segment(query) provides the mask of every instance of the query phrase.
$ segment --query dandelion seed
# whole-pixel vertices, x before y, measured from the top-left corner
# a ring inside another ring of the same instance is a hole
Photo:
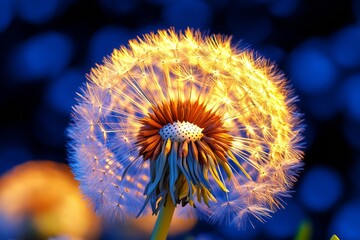
[[[200,32],[189,29],[178,34],[173,29],[150,34],[129,42],[129,46],[114,50],[111,56],[105,59],[103,65],[97,65],[88,76],[88,81],[73,112],[73,122],[69,130],[72,168],[84,192],[93,202],[98,213],[107,217],[125,221],[132,217],[150,214],[158,214],[164,206],[185,206],[191,215],[195,214],[212,222],[224,223],[240,227],[253,218],[262,221],[283,204],[281,198],[287,196],[301,165],[301,131],[300,116],[294,105],[295,100],[283,77],[271,63],[249,50],[237,48],[231,45],[231,39],[220,35],[202,36]]]

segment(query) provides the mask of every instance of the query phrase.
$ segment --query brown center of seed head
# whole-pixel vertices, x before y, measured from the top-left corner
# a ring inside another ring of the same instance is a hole
[[[143,156],[144,160],[156,160],[161,152],[163,144],[169,139],[173,142],[179,142],[178,155],[186,157],[190,150],[199,163],[208,165],[210,156],[215,163],[219,161],[226,162],[226,156],[231,147],[232,137],[224,126],[222,119],[215,113],[217,111],[207,110],[204,104],[197,101],[193,102],[187,101],[183,102],[177,101],[171,101],[167,103],[163,103],[153,108],[153,113],[149,113],[149,116],[140,120],[142,126],[138,134],[136,143],[139,148],[139,156]]]

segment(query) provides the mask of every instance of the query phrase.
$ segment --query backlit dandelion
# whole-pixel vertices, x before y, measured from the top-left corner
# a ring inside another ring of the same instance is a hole
[[[231,224],[239,227],[253,217],[261,221],[277,208],[282,207],[281,198],[288,196],[288,192],[296,178],[302,155],[300,144],[302,127],[299,123],[299,116],[293,104],[295,100],[281,75],[271,63],[246,49],[239,49],[231,45],[231,39],[220,35],[202,36],[200,32],[189,29],[182,33],[169,30],[147,35],[129,42],[129,46],[114,50],[111,56],[105,59],[103,65],[97,65],[88,76],[88,81],[74,109],[73,122],[69,130],[72,168],[84,192],[93,202],[98,213],[107,217],[122,220],[150,213],[156,214],[164,208],[170,206],[186,206],[189,215],[195,214],[212,222]]]

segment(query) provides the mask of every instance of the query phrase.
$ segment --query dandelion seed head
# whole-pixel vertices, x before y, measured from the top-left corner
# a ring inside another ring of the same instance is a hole
[[[145,35],[114,51],[103,63],[92,69],[73,112],[73,121],[68,131],[70,138],[70,157],[72,168],[85,194],[93,201],[99,214],[125,221],[132,217],[151,213],[156,214],[166,203],[167,196],[171,195],[171,204],[179,206],[190,206],[191,213],[214,222],[225,223],[239,227],[251,217],[261,221],[270,216],[270,213],[283,206],[281,199],[287,196],[301,166],[301,134],[303,127],[300,123],[301,116],[293,105],[296,100],[282,75],[273,64],[252,51],[235,47],[231,43],[231,38],[219,35],[204,36],[198,31],[188,29],[183,32],[176,32],[172,29]]]

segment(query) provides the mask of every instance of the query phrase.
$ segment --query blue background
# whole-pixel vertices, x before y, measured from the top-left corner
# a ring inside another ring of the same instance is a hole
[[[75,93],[85,80],[85,76],[96,63],[101,63],[103,57],[135,36],[171,26],[182,29],[188,26],[213,33],[232,35],[234,40],[257,50],[263,55],[277,62],[289,79],[300,99],[299,108],[305,114],[306,132],[305,167],[294,189],[293,197],[286,200],[286,209],[279,211],[265,224],[257,224],[255,230],[238,232],[230,228],[214,226],[201,222],[189,233],[181,237],[192,236],[198,239],[293,239],[301,224],[307,222],[312,227],[312,239],[328,239],[334,232],[342,239],[360,239],[360,51],[360,1],[312,0],[181,0],[110,0],[88,1],[64,0],[0,0],[0,175],[16,165],[31,159],[47,159],[67,163],[65,129],[68,125],[71,107],[74,103]],[[103,239],[111,238],[104,232]]]

